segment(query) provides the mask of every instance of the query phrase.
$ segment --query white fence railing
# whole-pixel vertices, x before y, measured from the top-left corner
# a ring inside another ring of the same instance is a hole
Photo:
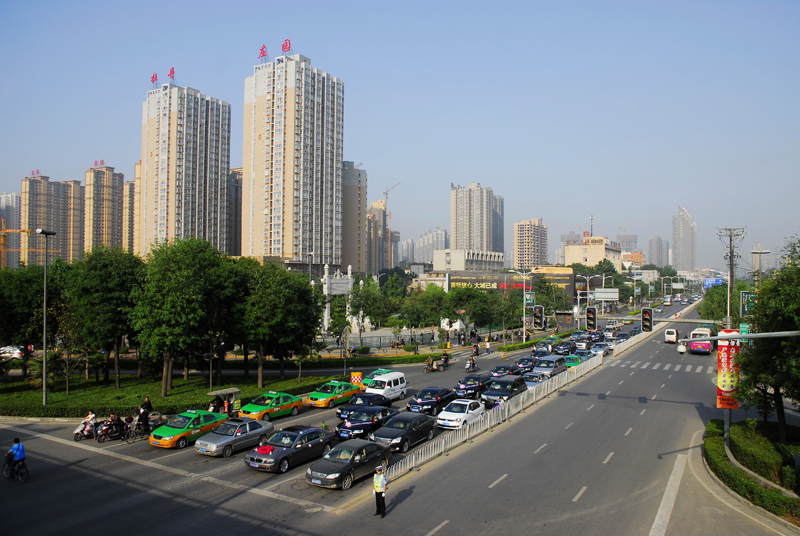
[[[513,417],[549,395],[588,373],[603,364],[603,356],[596,356],[542,383],[501,405],[488,410],[480,419],[461,429],[449,431],[441,435],[437,438],[408,453],[403,459],[389,466],[386,477],[390,481],[395,480],[401,476],[442,455],[447,455],[450,451],[505,422],[511,422]]]

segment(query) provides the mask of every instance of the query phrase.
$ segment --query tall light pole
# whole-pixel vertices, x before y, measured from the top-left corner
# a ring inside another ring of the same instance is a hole
[[[43,363],[42,367],[43,387],[43,405],[47,405],[47,275],[48,253],[48,236],[56,236],[56,231],[49,231],[39,228],[36,233],[44,236],[45,244],[44,253],[45,251],[44,262],[44,282],[43,305]]]
[[[527,330],[526,302],[526,298],[527,288],[526,281],[527,277],[533,274],[535,272],[531,271],[524,273],[513,270],[509,270],[509,272],[517,274],[523,277],[523,335],[523,341],[521,342],[526,342],[527,336]]]
[[[312,268],[313,258],[315,254],[314,252],[310,252],[309,255],[309,283],[311,283],[312,272]]]

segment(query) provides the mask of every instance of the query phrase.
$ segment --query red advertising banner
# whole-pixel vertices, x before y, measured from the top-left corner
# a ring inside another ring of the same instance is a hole
[[[726,409],[738,409],[738,402],[733,396],[736,390],[738,379],[738,366],[736,363],[736,357],[739,351],[740,344],[739,340],[718,340],[717,389],[717,408]],[[739,330],[728,329],[719,331],[719,335],[739,334]]]

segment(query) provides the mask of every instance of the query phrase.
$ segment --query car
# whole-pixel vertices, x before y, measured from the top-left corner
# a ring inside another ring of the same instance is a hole
[[[657,307],[653,310],[657,313],[663,313],[663,307],[661,306]]]
[[[381,368],[372,372],[368,375],[362,380],[362,384],[364,388],[370,387],[374,378],[380,375],[392,373],[397,371],[390,369]]]
[[[314,392],[310,393],[306,399],[306,404],[313,407],[329,408],[333,408],[336,404],[340,404],[351,400],[353,396],[358,394],[362,391],[360,387],[346,382],[334,380],[326,383],[315,390]]]
[[[533,389],[539,384],[548,379],[537,373],[530,372],[523,375],[523,379],[528,389]]]
[[[521,373],[521,370],[519,366],[515,364],[511,364],[507,365],[499,365],[495,367],[490,371],[490,375],[495,378],[507,375],[517,375]]]
[[[612,353],[611,347],[609,342],[599,342],[594,345],[590,350],[591,356],[597,356],[599,355],[604,357]]]
[[[625,318],[627,319],[623,319],[622,324],[625,325],[629,325],[633,323],[633,319],[631,318]]]
[[[354,409],[349,412],[347,419],[340,424],[336,429],[337,438],[344,440],[356,438],[366,438],[369,434],[374,432],[399,412],[393,409],[377,406],[379,407],[363,407]]]
[[[486,392],[482,395],[481,400],[487,407],[491,407],[496,403],[503,403],[516,396],[528,390],[528,386],[522,377],[505,377],[496,379],[491,382]]]
[[[541,374],[543,376],[552,377],[566,371],[567,369],[564,357],[554,356],[539,361],[533,372]]]
[[[569,368],[574,367],[582,363],[583,359],[575,355],[569,355],[564,358],[566,367]]]
[[[588,359],[593,356],[592,355],[590,350],[580,349],[578,349],[571,355],[581,358],[582,362]]]
[[[605,338],[603,331],[599,330],[595,330],[595,331],[590,332],[590,337],[592,342],[602,342]]]
[[[462,399],[469,398],[479,399],[481,394],[485,391],[492,377],[487,373],[481,373],[468,375],[461,379],[457,385],[454,388],[457,397]]]
[[[293,425],[272,434],[264,444],[250,451],[244,458],[244,465],[260,471],[284,473],[292,467],[325,455],[331,450],[335,437],[334,431],[311,426]]]
[[[606,339],[605,343],[606,343],[607,348],[608,348],[613,351],[618,342],[616,339]]]
[[[149,438],[149,444],[161,448],[175,448],[182,449],[209,432],[228,419],[228,415],[201,410],[188,410],[175,416],[164,425],[154,429]]]
[[[15,346],[7,346],[0,349],[0,356],[9,359],[20,359],[24,357],[24,355],[21,349]]]
[[[433,439],[435,419],[427,415],[412,413],[400,413],[391,419],[368,439],[380,444],[387,445],[393,450],[398,450],[403,453],[408,452],[409,448],[420,442]]]
[[[576,349],[576,350],[573,350],[572,354],[578,349],[588,350],[592,347],[593,343],[590,337],[585,337],[575,343]]]
[[[456,399],[455,391],[444,388],[433,387],[423,389],[416,393],[407,405],[407,410],[411,412],[425,413],[430,414],[435,416],[452,401]]]
[[[520,374],[522,374],[531,370],[532,370],[539,358],[531,357],[525,357],[520,359],[516,363],[520,370]]]
[[[541,342],[543,342],[547,344],[549,348],[549,351],[553,352],[553,348],[561,342],[562,342],[562,338],[557,336],[551,336]]]
[[[239,412],[237,417],[268,421],[272,418],[284,415],[289,415],[296,416],[303,407],[303,402],[301,398],[282,392],[269,391],[268,393],[263,394],[256,398],[250,403],[245,405]]]
[[[547,357],[550,353],[545,347],[541,348],[537,346],[537,347],[533,349],[532,353],[532,357],[538,359],[543,357]]]
[[[679,337],[678,330],[670,328],[664,330],[665,338],[665,343],[672,343],[677,344]]]
[[[437,416],[436,423],[438,427],[445,429],[456,429],[461,428],[475,421],[485,414],[485,406],[477,401],[460,399],[452,402]]]
[[[225,421],[203,437],[195,442],[195,451],[201,454],[214,457],[221,456],[227,458],[231,456],[235,450],[252,447],[264,443],[274,431],[274,427],[271,423],[248,418],[242,419],[236,418]]]
[[[640,327],[636,326],[637,327],[634,327],[628,332],[629,336],[634,336],[642,333],[642,331]]]
[[[581,338],[587,334],[587,332],[578,330],[572,333],[569,339],[569,340],[576,341],[580,340]]]
[[[618,330],[611,328],[612,329],[606,328],[603,333],[604,337],[605,338],[603,339],[607,341],[616,337],[617,331]]]
[[[387,445],[377,444],[369,441],[355,439],[342,442],[307,469],[306,480],[309,484],[323,488],[349,490],[355,480],[372,474],[377,466],[382,466],[384,474],[392,457],[391,448]]]
[[[554,354],[563,356],[568,355],[574,352],[577,348],[576,343],[568,341],[564,341],[559,344],[556,347],[553,352]]]
[[[353,410],[363,407],[371,407],[375,406],[390,407],[393,401],[380,394],[362,393],[353,397],[347,406],[341,407],[336,410],[336,415],[339,419],[343,420],[347,419],[348,414]]]
[[[631,336],[627,333],[623,333],[625,332],[618,334],[617,338],[616,336],[617,343],[619,343],[629,339],[630,337]]]

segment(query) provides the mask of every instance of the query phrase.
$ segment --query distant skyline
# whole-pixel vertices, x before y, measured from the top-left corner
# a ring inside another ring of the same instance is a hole
[[[244,82],[253,72],[262,43],[274,59],[287,38],[293,50],[345,81],[344,159],[360,163],[369,174],[368,201],[382,200],[384,188],[402,183],[388,194],[393,228],[406,240],[438,227],[449,230],[449,185],[479,182],[505,199],[505,253],[512,253],[513,223],[539,217],[549,229],[549,259],[554,260],[561,233],[586,231],[593,214],[595,235],[637,234],[642,251],[653,236],[671,237],[671,217],[686,205],[697,225],[697,266],[724,269],[724,249],[717,237],[718,227],[746,227],[741,267],[752,269],[749,252],[756,241],[774,252],[799,230],[795,201],[800,193],[800,3],[791,2],[728,3],[678,0],[667,2],[480,2],[458,1],[384,3],[311,1],[298,3],[142,2],[133,5],[103,2],[0,2],[0,17],[3,21],[0,90],[6,103],[0,135],[0,192],[20,192],[21,179],[36,169],[54,181],[82,180],[94,161],[101,159],[133,181],[134,164],[141,156],[141,110],[154,72],[163,83],[174,66],[177,82],[232,104],[230,167],[242,166]]]

